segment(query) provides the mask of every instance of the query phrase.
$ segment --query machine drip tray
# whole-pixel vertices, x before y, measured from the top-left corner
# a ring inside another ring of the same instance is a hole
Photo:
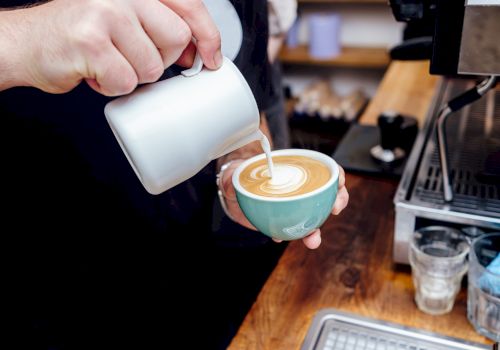
[[[301,350],[428,350],[468,350],[491,349],[490,346],[469,342],[399,325],[366,318],[341,312],[334,309],[323,309],[316,315],[303,343]]]

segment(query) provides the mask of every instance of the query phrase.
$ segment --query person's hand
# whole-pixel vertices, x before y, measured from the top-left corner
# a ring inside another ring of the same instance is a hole
[[[17,85],[32,86],[51,93],[63,93],[72,89],[85,79],[94,90],[105,95],[112,96],[130,93],[138,84],[154,82],[160,78],[166,67],[176,63],[185,66],[192,64],[195,49],[191,42],[194,37],[205,66],[211,69],[218,69],[222,63],[220,34],[201,0],[56,0],[31,8],[0,12],[0,33],[5,30],[12,40],[10,45],[2,50],[15,58],[9,68],[16,71]]]
[[[236,199],[236,195],[234,187],[231,180],[233,174],[238,165],[242,163],[242,160],[234,160],[223,173],[221,180],[221,189],[226,200],[227,208],[232,219],[241,225],[250,229],[257,230],[247,219],[241,210]],[[338,215],[347,206],[349,199],[349,195],[345,183],[345,173],[342,167],[339,166],[339,184],[338,193],[332,211],[332,215]],[[320,229],[316,229],[303,239],[303,243],[310,249],[315,249],[319,247],[321,243],[321,233]]]

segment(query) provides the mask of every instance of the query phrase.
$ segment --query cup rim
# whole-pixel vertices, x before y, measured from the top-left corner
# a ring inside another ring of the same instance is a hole
[[[464,259],[467,254],[471,251],[471,246],[464,237],[464,242],[466,245],[466,249],[461,253],[454,256],[448,257],[440,257],[434,256],[423,251],[416,245],[415,238],[415,234],[418,230],[416,231],[412,233],[410,241],[410,246],[413,251],[420,256],[424,257],[428,259],[438,259],[441,261],[451,262],[457,260],[455,261],[460,261]],[[423,228],[428,230],[440,228],[441,229],[450,229],[460,233],[460,231],[450,227],[435,225],[436,226],[431,226]]]
[[[339,174],[339,165],[330,157],[317,151],[302,149],[292,149],[275,150],[271,152],[271,156],[292,155],[306,156],[320,161],[324,164],[328,166],[331,172],[331,177],[325,184],[311,192],[287,197],[268,197],[254,194],[246,190],[239,182],[239,176],[245,167],[254,162],[265,158],[266,157],[265,153],[257,155],[246,160],[237,167],[232,176],[232,182],[236,190],[244,195],[253,199],[269,202],[287,202],[300,199],[308,198],[322,192],[326,189],[334,184],[338,180]]]
[[[481,240],[487,238],[494,236],[500,237],[500,232],[492,232],[494,233],[490,233],[482,235],[476,238],[471,242],[470,247],[470,260],[481,270],[481,274],[486,274],[494,276],[497,278],[500,278],[500,274],[491,271],[481,264],[480,264],[474,248],[475,244]]]

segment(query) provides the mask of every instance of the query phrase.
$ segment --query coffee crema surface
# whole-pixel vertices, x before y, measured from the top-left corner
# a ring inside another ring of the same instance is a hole
[[[272,157],[274,165],[274,171],[272,179],[271,179],[265,158],[250,164],[241,172],[239,179],[241,186],[246,190],[254,194],[267,197],[289,197],[309,193],[319,188],[327,183],[331,177],[330,169],[323,163],[315,159],[303,156],[296,156],[276,156]]]

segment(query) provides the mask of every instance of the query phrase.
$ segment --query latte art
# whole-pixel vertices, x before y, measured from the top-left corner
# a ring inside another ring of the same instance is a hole
[[[271,177],[265,159],[258,161],[247,166],[240,175],[240,182],[243,187],[250,192],[259,195],[269,197],[287,197],[311,192],[327,183],[331,176],[329,168],[320,161],[310,158],[302,156],[277,156],[272,158],[274,165],[273,176]]]
[[[303,186],[307,179],[308,175],[305,169],[297,165],[283,164],[275,164],[273,177],[271,178],[267,165],[263,165],[256,168],[250,173],[250,178],[257,183],[259,183],[259,190],[268,195],[281,195],[296,191]]]

